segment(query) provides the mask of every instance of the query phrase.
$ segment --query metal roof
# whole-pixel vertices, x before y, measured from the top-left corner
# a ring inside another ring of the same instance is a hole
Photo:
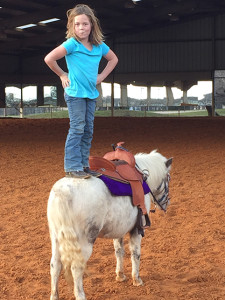
[[[0,54],[10,54],[18,56],[24,55],[29,56],[47,52],[58,45],[65,39],[65,35],[67,19],[66,14],[67,10],[79,3],[87,4],[95,10],[107,39],[114,36],[123,35],[132,32],[138,32],[144,30],[161,26],[166,26],[174,22],[178,23],[203,17],[221,14],[225,14],[225,0],[142,0],[138,1],[126,0],[105,0],[83,1],[59,0],[0,0]],[[45,23],[40,22],[54,18],[58,19],[53,22]],[[22,29],[17,27],[32,24],[29,28]]]

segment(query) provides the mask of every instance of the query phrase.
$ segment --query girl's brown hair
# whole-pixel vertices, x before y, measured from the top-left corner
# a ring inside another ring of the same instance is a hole
[[[101,44],[104,39],[104,38],[100,25],[98,18],[95,15],[93,10],[88,6],[84,4],[78,4],[73,8],[68,10],[67,13],[68,22],[67,23],[67,28],[66,37],[67,39],[73,37],[77,39],[79,42],[79,38],[76,35],[74,29],[74,20],[76,16],[84,14],[88,16],[90,20],[92,28],[89,37],[89,42],[92,44],[97,45]]]

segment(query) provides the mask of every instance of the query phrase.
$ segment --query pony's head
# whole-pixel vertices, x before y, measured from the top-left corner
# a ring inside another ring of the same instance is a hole
[[[170,173],[172,161],[172,158],[168,159],[166,158],[155,150],[148,154],[140,153],[135,155],[136,166],[140,169],[146,178],[146,181],[150,189],[150,192],[152,196],[152,201],[156,206],[165,211],[166,211],[167,207],[169,204],[169,189]]]

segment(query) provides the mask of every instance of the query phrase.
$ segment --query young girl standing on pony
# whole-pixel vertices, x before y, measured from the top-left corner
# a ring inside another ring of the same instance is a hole
[[[96,85],[101,83],[112,71],[116,66],[118,59],[114,52],[103,42],[103,35],[98,20],[94,14],[93,10],[87,5],[79,4],[67,12],[68,19],[66,41],[49,53],[44,59],[49,68],[60,77],[64,91],[64,95],[68,109],[70,121],[70,126],[66,141],[65,148],[64,167],[67,177],[83,178],[87,178],[92,175],[96,175],[89,167],[89,155],[93,136],[94,118],[96,99],[99,94],[97,90]],[[68,74],[61,69],[57,61],[65,56],[68,70]],[[103,71],[98,75],[99,62],[103,56],[108,62]]]

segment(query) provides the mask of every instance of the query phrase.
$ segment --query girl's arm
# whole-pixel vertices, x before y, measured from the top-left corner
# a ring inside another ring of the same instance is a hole
[[[68,87],[70,83],[68,77],[67,73],[62,70],[56,61],[62,58],[67,54],[66,49],[62,46],[61,45],[59,46],[53,50],[48,54],[46,56],[44,59],[45,62],[53,72],[57,74],[60,78],[61,79],[63,88]]]
[[[97,84],[100,84],[113,70],[117,64],[118,63],[118,59],[114,52],[110,49],[108,53],[104,56],[108,62],[106,66],[103,71],[99,74],[98,73],[97,80]]]

